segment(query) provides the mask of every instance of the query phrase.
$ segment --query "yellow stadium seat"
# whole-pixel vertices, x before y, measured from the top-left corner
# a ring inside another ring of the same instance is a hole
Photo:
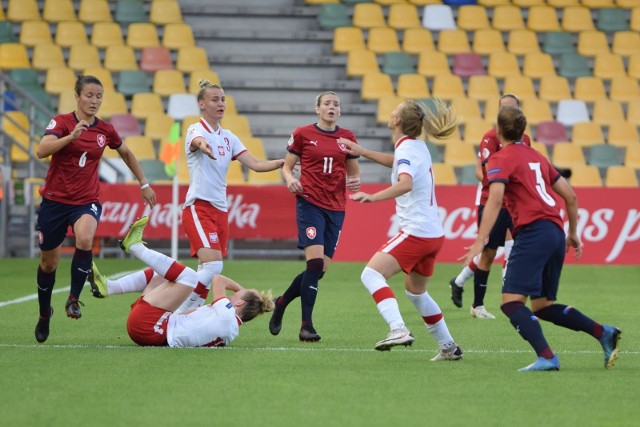
[[[640,31],[640,6],[636,6],[631,9],[630,24],[630,29],[634,31]]]
[[[483,118],[478,118],[473,120],[469,120],[465,123],[464,130],[464,137],[463,141],[466,143],[476,145],[480,145],[480,144],[485,133],[493,128],[493,124],[491,121],[482,119]]]
[[[525,29],[525,26],[523,18],[523,12],[521,8],[510,4],[500,4],[495,7],[493,11],[492,24],[493,28],[497,29],[503,32],[520,29]]]
[[[75,110],[77,106],[77,102],[75,98],[75,93],[72,91],[66,91],[68,92],[63,92],[59,95],[58,104],[58,108],[57,112],[60,114],[68,113]]]
[[[607,95],[605,89],[602,79],[598,77],[577,77],[574,83],[574,98],[587,102],[592,103],[599,99],[606,99]]]
[[[602,53],[597,55],[596,54],[593,70],[593,74],[604,79],[612,79],[616,77],[622,77],[626,75],[626,72],[623,61],[621,56],[613,53]]]
[[[402,43],[402,48],[406,53],[413,54],[419,54],[423,51],[433,51],[435,48],[431,31],[424,28],[409,28],[404,31]]]
[[[242,115],[225,115],[225,116],[221,123],[223,128],[229,130],[241,139],[247,136],[252,137],[252,132],[250,126],[249,121],[246,116]]]
[[[368,29],[376,27],[386,27],[386,22],[384,16],[383,10],[381,5],[373,3],[359,3],[353,6],[353,14],[352,21],[354,26],[365,29]]]
[[[10,21],[20,22],[30,20],[40,20],[41,18],[37,1],[35,0],[9,0],[8,3],[6,18]]]
[[[151,4],[149,15],[150,22],[157,25],[164,25],[172,23],[182,23],[183,19],[180,6],[177,0],[154,0]]]
[[[633,31],[619,31],[614,33],[613,37],[612,48],[612,52],[619,55],[624,56],[629,56],[635,54],[640,54],[640,33]]]
[[[66,67],[66,65],[61,47],[56,44],[39,44],[34,47],[32,56],[33,68],[40,70],[46,70],[50,68]]]
[[[78,18],[83,22],[88,23],[109,22],[113,21],[110,9],[109,2],[106,0],[81,0],[78,13]]]
[[[637,79],[625,76],[621,76],[612,78],[609,93],[609,97],[610,99],[622,102],[628,102],[632,100],[640,98],[640,88]]]
[[[610,166],[606,169],[605,182],[605,187],[615,187],[636,188],[639,186],[637,174],[635,169],[621,165],[613,165],[615,166]]]
[[[68,67],[77,71],[89,68],[100,68],[102,65],[97,47],[89,44],[77,44],[71,46],[69,50],[68,63]]]
[[[258,159],[267,159],[266,153],[262,139],[254,137],[244,137],[242,140],[243,145]]]
[[[401,103],[406,99],[395,95],[388,95],[380,98],[378,101],[376,116],[376,122],[379,124],[384,124],[388,123],[391,112]]]
[[[53,42],[48,22],[41,20],[35,20],[31,21],[24,21],[21,26],[20,35],[20,43],[27,46],[32,47],[38,44],[49,44]]]
[[[376,27],[369,29],[368,33],[367,48],[376,54],[390,52],[395,52],[400,51],[400,45],[397,36],[396,30],[390,27]]]
[[[523,101],[522,109],[526,116],[528,123],[532,125],[536,125],[542,121],[549,121],[554,120],[552,112],[548,101],[537,98],[530,98]]]
[[[521,75],[517,57],[513,53],[507,52],[496,52],[489,55],[488,74],[500,78],[505,78],[508,76]]]
[[[113,22],[98,22],[93,25],[91,40],[91,44],[99,48],[106,48],[110,46],[117,46],[124,45],[124,41],[120,24]]]
[[[7,70],[7,69],[26,68],[31,68],[28,53],[25,45],[18,43],[5,43],[0,45],[0,69]]]
[[[87,44],[89,43],[84,24],[78,21],[64,21],[59,23],[58,23],[56,32],[55,43],[61,46],[67,48],[75,44]]]
[[[448,164],[455,167],[459,167],[467,165],[474,165],[477,158],[475,148],[471,145],[458,142],[450,142],[445,145],[444,152],[444,163]]]
[[[469,78],[468,85],[468,97],[474,99],[489,102],[499,98],[500,94],[497,80],[494,76],[488,75],[474,75]]]
[[[450,100],[457,97],[466,96],[462,79],[458,76],[449,74],[435,76],[432,91],[433,96],[441,98],[445,100]]]
[[[538,5],[529,7],[527,23],[527,28],[536,32],[559,31],[561,30],[557,15],[556,9],[553,7],[545,5]]]
[[[366,49],[351,50],[347,56],[347,60],[346,73],[348,77],[361,76],[370,72],[379,72],[380,70],[376,55],[374,52]]]
[[[417,72],[428,77],[433,77],[445,74],[451,74],[451,72],[446,54],[439,51],[424,51],[419,54]]]
[[[640,125],[640,99],[636,99],[629,102],[627,106],[627,115],[626,117],[628,122],[632,123],[635,125]]]
[[[618,8],[622,8],[631,9],[637,6],[637,0],[615,0],[615,2]]]
[[[596,144],[600,144],[604,143],[604,136],[600,124],[593,122],[578,122],[573,125],[571,140],[574,145],[583,146],[590,146]]]
[[[157,159],[156,149],[151,138],[147,136],[139,135],[141,136],[129,136],[123,139],[126,145],[135,155],[138,160],[145,159]],[[108,151],[116,151],[114,150],[105,150],[105,154]]]
[[[473,31],[481,29],[486,29],[490,27],[486,9],[484,6],[476,5],[463,5],[458,8],[457,23],[458,28],[469,31]]]
[[[102,84],[105,93],[108,92],[116,92],[113,77],[110,71],[104,68],[87,68],[82,71],[82,74],[86,76],[90,75],[94,76],[100,80]]]
[[[626,147],[624,159],[624,165],[636,169],[640,169],[640,144],[627,145]]]
[[[347,53],[353,50],[361,50],[366,48],[362,29],[355,27],[339,27],[334,30],[333,47],[333,53]]]
[[[632,77],[640,79],[640,54],[633,54],[629,57],[628,61],[627,70],[629,76]]]
[[[110,118],[113,114],[121,114],[128,113],[128,109],[124,95],[118,92],[112,91],[106,91],[103,93],[102,104],[99,111],[99,116],[106,119]]]
[[[189,85],[188,92],[193,94],[197,94],[200,90],[199,81],[203,79],[208,80],[209,82],[220,86],[220,79],[218,73],[208,68],[207,69],[193,70],[189,75]]]
[[[595,100],[592,115],[592,121],[604,125],[609,125],[618,121],[623,121],[625,120],[621,104],[617,101],[606,99]]]
[[[531,147],[541,154],[548,160],[549,160],[548,150],[546,145],[544,143],[540,142],[532,141],[531,143]]]
[[[546,0],[547,4],[556,8],[562,8],[572,6],[579,6],[580,4],[580,0]]]
[[[562,15],[562,30],[570,32],[577,32],[590,30],[594,30],[595,28],[591,14],[591,10],[589,8],[578,6],[570,6],[564,8]]]
[[[361,99],[367,101],[376,100],[385,95],[395,94],[390,75],[378,72],[370,72],[372,73],[367,73],[362,76],[361,95]]]
[[[532,53],[540,53],[540,48],[536,33],[533,31],[525,29],[519,29],[517,30],[511,30],[509,34],[507,46],[508,51],[516,55],[524,55]]]
[[[451,103],[455,110],[462,123],[466,124],[467,122],[482,118],[479,102],[475,99],[468,97],[459,97],[451,100]]]
[[[9,111],[4,113],[4,117],[2,119],[2,129],[17,142],[21,146],[26,149],[28,149],[30,140],[29,133],[30,122],[25,113],[18,111]],[[10,155],[12,161],[17,162],[29,161],[29,157],[27,153],[16,146],[12,144]]]
[[[45,91],[51,94],[59,95],[64,92],[73,92],[75,88],[76,74],[71,68],[63,67],[55,67],[47,70],[45,80]]]
[[[190,115],[183,118],[181,124],[181,134],[183,138],[187,133],[188,128],[193,124],[199,122],[202,116],[200,115]]]
[[[131,105],[131,112],[137,119],[147,119],[150,115],[157,114],[164,114],[165,112],[161,96],[156,93],[136,93],[132,96]]]
[[[536,92],[534,87],[533,80],[531,77],[524,75],[511,75],[504,78],[503,93],[506,94],[514,94],[520,98],[520,99],[525,100],[532,97],[537,97]]]
[[[153,114],[149,114],[146,119],[145,126],[144,135],[149,137],[154,140],[164,141],[169,133],[174,122],[174,119],[170,116],[164,113],[155,113]]]
[[[171,23],[173,24],[168,24],[164,27],[162,39],[162,45],[170,49],[177,49],[186,46],[195,46],[195,39],[190,25],[183,23]]]
[[[383,6],[390,6],[396,4],[403,4],[407,2],[404,0],[373,0],[376,1],[374,2]],[[357,1],[359,0],[355,0]]]
[[[388,19],[388,24],[389,26],[398,30],[403,30],[411,28],[423,28],[418,13],[417,7],[411,4],[399,3],[389,6]]]
[[[523,74],[535,79],[539,79],[548,76],[556,76],[556,73],[552,56],[546,53],[539,52],[537,53],[529,53],[524,56]]]
[[[501,52],[505,50],[502,34],[499,30],[488,28],[476,30],[473,39],[472,51],[481,55],[488,55],[494,52]]]
[[[565,168],[570,168],[572,169],[577,166],[582,166],[586,165],[584,153],[581,146],[570,143],[556,143],[553,147],[552,162],[556,167]]]
[[[178,49],[176,64],[176,68],[184,72],[190,72],[201,69],[209,68],[209,63],[207,51],[204,48],[196,46],[183,46]]]
[[[256,172],[250,169],[248,171],[248,183],[254,185],[272,185],[281,184],[283,181],[279,170],[275,170],[267,172]]]
[[[72,0],[45,0],[42,13],[43,19],[49,22],[75,21],[77,19]]]
[[[141,22],[139,23],[133,23],[129,24],[127,33],[126,44],[135,49],[141,49],[145,47],[157,47],[161,45],[157,34],[157,30],[155,25],[151,23],[145,23]]]
[[[452,165],[443,163],[433,163],[432,168],[434,179],[435,185],[457,185],[457,180],[454,167]]]
[[[397,85],[397,95],[401,97],[417,99],[424,98],[429,98],[431,95],[427,83],[426,77],[420,74],[403,74],[398,76]]]
[[[539,91],[539,97],[544,100],[552,102],[557,102],[566,99],[572,99],[569,81],[566,77],[552,75],[542,76],[540,80]]]
[[[620,147],[624,147],[636,144],[640,141],[636,124],[627,121],[611,123],[608,128],[607,141],[610,145],[614,145]]]
[[[609,53],[609,46],[606,33],[601,31],[581,31],[578,36],[577,51],[580,55],[590,57],[602,53]]]
[[[466,31],[462,30],[442,30],[439,35],[438,46],[438,50],[446,54],[465,53],[471,51]]]
[[[184,80],[184,76],[182,72],[178,70],[160,70],[154,73],[153,88],[153,92],[163,96],[168,96],[177,93],[185,93],[186,89]]]
[[[232,161],[229,165],[227,176],[227,183],[233,185],[238,185],[247,184],[245,179],[244,174],[241,163],[237,161]]]
[[[600,8],[611,8],[615,7],[615,4],[613,0],[581,0],[582,5],[591,9]]]
[[[138,70],[138,66],[133,48],[126,45],[115,45],[111,46],[108,46],[105,51],[104,62],[104,67],[113,72],[117,72],[131,70]]]
[[[602,180],[599,169],[595,166],[591,165],[576,165],[571,167],[572,174],[569,180],[570,184],[574,187],[602,187]]]
[[[527,7],[543,5],[545,1],[543,0],[512,0],[512,4],[522,7]]]

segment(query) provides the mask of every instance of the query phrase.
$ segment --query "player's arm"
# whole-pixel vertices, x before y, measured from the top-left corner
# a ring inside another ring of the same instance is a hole
[[[156,193],[150,186],[138,161],[134,153],[123,143],[116,150],[124,162],[134,175],[140,184],[143,199],[151,208],[156,204]]]
[[[396,198],[411,191],[413,183],[412,177],[407,173],[403,173],[399,175],[398,180],[395,184],[380,191],[374,194],[368,194],[363,192],[359,192],[353,195],[349,196],[352,200],[361,202],[362,203],[382,201]]]
[[[226,296],[226,291],[229,290],[235,293],[236,292],[244,289],[242,286],[233,280],[225,276],[221,275],[215,275],[213,279],[212,287],[213,297],[214,301],[218,299]]]
[[[246,166],[250,169],[257,172],[266,172],[270,171],[275,170],[282,167],[284,163],[284,159],[267,160],[261,159],[256,158],[250,151],[246,150],[236,157],[238,161]]]
[[[347,175],[346,182],[346,187],[348,191],[354,192],[358,192],[360,189],[361,180],[360,182],[360,171],[358,159],[354,158],[352,159],[348,158],[346,161],[346,171]]]
[[[563,198],[565,202],[565,206],[569,223],[568,231],[566,241],[566,250],[568,251],[570,246],[574,248],[576,259],[582,256],[582,244],[577,232],[578,206],[578,201],[577,196],[572,188],[562,176],[552,185],[553,190]]]
[[[339,138],[336,142],[340,144],[344,144],[347,149],[347,152],[351,155],[357,156],[361,156],[387,167],[391,168],[393,165],[394,154],[390,153],[384,153],[366,149],[360,145],[353,142],[347,139],[343,138]]]
[[[54,154],[79,137],[82,132],[87,129],[89,125],[87,121],[81,119],[76,125],[71,133],[60,138],[55,135],[49,134],[42,137],[36,154],[39,159],[46,158]]]
[[[282,174],[288,188],[291,192],[296,193],[302,192],[302,186],[298,179],[294,177],[293,173],[293,169],[298,162],[300,158],[298,155],[288,152],[284,160],[284,163],[282,167]]]
[[[484,208],[481,223],[479,227],[477,237],[473,244],[467,248],[467,253],[463,258],[466,265],[477,255],[482,251],[488,239],[490,232],[496,221],[502,205],[506,185],[502,182],[491,182],[489,188],[489,196]]]
[[[483,180],[483,175],[482,160],[478,157],[476,160],[475,175],[478,180],[478,181],[482,182]]]
[[[189,147],[190,152],[201,151],[206,155],[212,159],[216,160],[213,154],[211,146],[207,142],[204,137],[200,136],[195,136],[191,141]]]

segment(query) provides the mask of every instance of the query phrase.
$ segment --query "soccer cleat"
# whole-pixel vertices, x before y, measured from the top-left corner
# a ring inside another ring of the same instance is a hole
[[[84,304],[80,301],[69,298],[66,303],[65,305],[65,309],[68,317],[76,319],[82,318],[81,317],[80,305],[84,306]]]
[[[522,372],[537,371],[560,371],[560,364],[558,359],[555,354],[552,359],[547,359],[543,357],[538,357],[536,361],[529,365],[518,370],[518,371]]]
[[[470,312],[471,316],[476,318],[483,319],[495,319],[494,315],[488,312],[484,306],[479,306],[475,307],[471,306]]]
[[[320,341],[321,337],[317,332],[313,331],[313,332],[303,328],[303,329],[300,330],[299,335],[299,340],[305,342],[316,342]]]
[[[41,343],[45,342],[48,338],[50,330],[49,328],[50,320],[53,315],[54,311],[53,307],[50,307],[51,311],[49,317],[44,317],[40,316],[37,324],[35,330],[35,337],[38,342]]]
[[[618,357],[619,353],[618,342],[620,338],[621,332],[618,328],[608,325],[603,325],[603,335],[599,340],[601,344],[604,351],[604,362],[605,368],[611,368],[614,364]]]
[[[414,342],[414,338],[407,328],[403,327],[401,328],[395,329],[389,332],[386,338],[376,343],[374,348],[379,351],[390,351],[392,347],[400,345],[409,346]]]
[[[143,231],[149,220],[150,219],[146,216],[139,218],[132,223],[128,232],[123,238],[119,241],[121,249],[126,253],[130,253],[131,246],[137,243],[146,243],[142,241]]]
[[[461,308],[463,304],[462,299],[462,295],[464,291],[464,288],[459,286],[455,283],[455,278],[452,278],[449,283],[451,288],[451,298],[455,306]]]
[[[282,319],[286,308],[279,306],[278,302],[281,297],[280,295],[273,300],[275,307],[272,314],[271,318],[269,322],[269,330],[272,335],[277,335],[280,333],[282,326]]]
[[[462,359],[463,355],[462,349],[459,346],[455,345],[447,349],[440,349],[439,352],[429,361],[456,361]]]
[[[101,274],[98,269],[95,263],[92,261],[92,268],[87,278],[91,287],[91,291],[93,296],[97,298],[106,298],[108,295],[107,283],[108,281],[107,277]]]

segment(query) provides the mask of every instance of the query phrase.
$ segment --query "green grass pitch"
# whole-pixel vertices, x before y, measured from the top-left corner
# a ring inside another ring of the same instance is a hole
[[[314,320],[322,339],[320,343],[300,343],[297,338],[300,314],[299,303],[293,303],[286,313],[282,333],[275,338],[268,333],[268,314],[243,325],[238,339],[226,348],[210,349],[139,348],[130,341],[124,327],[130,306],[137,295],[119,295],[100,300],[92,297],[87,286],[81,296],[83,317],[79,320],[67,319],[63,310],[68,291],[53,294],[54,315],[48,342],[39,345],[34,338],[37,309],[35,278],[37,259],[4,259],[0,261],[0,407],[2,426],[218,426],[542,426],[636,426],[640,421],[640,323],[637,316],[640,299],[640,267],[565,266],[558,301],[572,305],[597,320],[622,328],[621,355],[613,369],[604,369],[601,347],[592,337],[541,322],[552,349],[560,356],[560,372],[521,373],[516,370],[532,362],[536,356],[500,311],[499,266],[493,269],[486,301],[487,309],[496,315],[497,320],[477,320],[468,315],[473,291],[469,282],[462,310],[451,304],[448,282],[461,265],[438,264],[429,289],[442,309],[453,336],[465,352],[462,362],[428,362],[438,348],[404,293],[401,276],[390,280],[405,320],[417,339],[413,346],[382,353],[373,350],[373,344],[387,334],[387,327],[359,279],[364,263],[335,263],[321,282]],[[223,272],[246,286],[281,293],[304,265],[301,261],[227,261]],[[144,267],[134,259],[97,259],[102,272],[108,275]],[[56,290],[66,288],[69,278],[69,259],[63,259],[58,271]]]

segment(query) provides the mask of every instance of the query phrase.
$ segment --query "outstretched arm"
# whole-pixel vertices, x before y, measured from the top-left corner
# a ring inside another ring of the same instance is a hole
[[[362,146],[344,138],[338,138],[337,143],[345,145],[349,154],[354,155],[361,156],[371,160],[384,166],[391,168],[393,165],[393,154],[374,151],[363,148]]]
[[[239,161],[250,169],[259,172],[266,172],[270,171],[275,170],[282,167],[284,163],[284,159],[268,160],[259,159],[254,156],[251,152],[247,150],[240,154],[237,158],[238,162]]]
[[[242,286],[233,280],[225,276],[221,275],[215,275],[213,279],[212,289],[213,293],[213,297],[214,301],[218,299],[226,296],[226,291],[229,290],[235,292],[244,289]]]

